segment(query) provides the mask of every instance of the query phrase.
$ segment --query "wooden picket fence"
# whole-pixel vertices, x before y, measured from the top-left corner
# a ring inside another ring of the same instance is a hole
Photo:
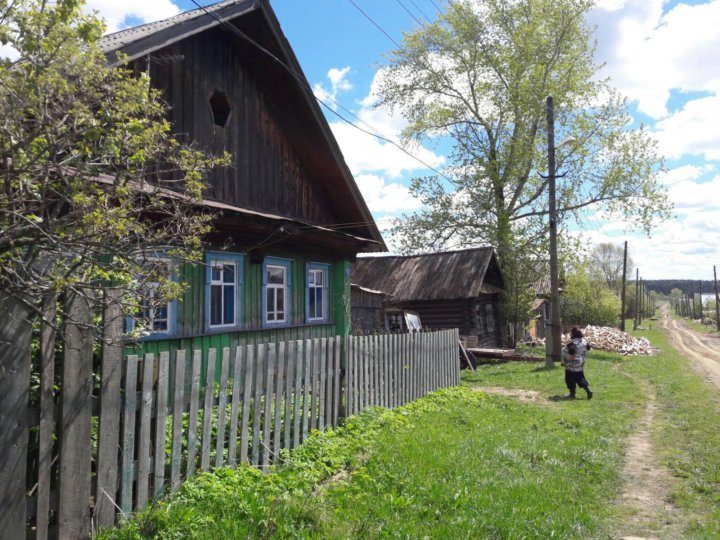
[[[21,337],[8,348],[0,338],[0,419],[3,430],[0,434],[0,538],[86,538],[99,527],[112,525],[119,515],[127,515],[144,507],[150,501],[178,487],[183,480],[199,471],[242,463],[265,470],[280,460],[283,450],[295,449],[313,430],[336,426],[342,417],[372,405],[392,407],[417,399],[433,389],[458,384],[457,330],[407,335],[322,338],[241,346],[232,349],[184,350],[139,356],[125,355],[120,313],[111,292],[106,300],[104,337],[99,366],[93,366],[93,343],[97,329],[93,328],[89,301],[81,296],[67,298],[65,304],[73,323],[66,324],[59,377],[55,377],[55,339],[53,327],[41,323],[40,335],[38,407],[28,412],[29,390],[30,325],[17,324],[7,332]],[[54,321],[54,299],[46,308],[45,321]],[[19,324],[29,313],[10,314]],[[59,392],[52,386],[60,380]]]
[[[458,358],[459,331],[455,329],[433,332],[348,337],[346,387],[347,414],[352,415],[370,406],[396,407],[415,400],[434,390],[459,384],[460,370]]]

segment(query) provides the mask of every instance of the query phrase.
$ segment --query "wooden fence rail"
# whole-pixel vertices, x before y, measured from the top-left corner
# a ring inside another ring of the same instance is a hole
[[[48,298],[38,334],[39,352],[31,371],[29,311],[1,297],[0,304],[10,321],[0,325],[0,517],[0,538],[88,538],[92,529],[113,524],[119,513],[128,514],[141,509],[151,500],[179,487],[184,479],[200,471],[243,463],[265,470],[280,460],[282,452],[297,447],[313,431],[336,426],[343,415],[354,414],[371,405],[394,407],[423,396],[429,391],[458,383],[457,330],[407,335],[323,338],[240,346],[232,349],[182,350],[141,355],[125,355],[117,300],[112,291],[105,298],[104,328],[94,329],[89,303],[83,295],[65,298],[65,307],[74,320],[64,326],[61,356],[55,343],[55,298]],[[93,331],[104,336],[100,358],[93,360]]]

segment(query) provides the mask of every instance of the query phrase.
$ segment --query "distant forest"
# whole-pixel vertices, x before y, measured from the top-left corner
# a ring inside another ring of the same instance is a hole
[[[646,289],[669,295],[672,289],[676,288],[689,293],[692,287],[693,293],[714,293],[714,282],[711,280],[693,280],[671,279],[666,279],[662,280],[643,280]]]

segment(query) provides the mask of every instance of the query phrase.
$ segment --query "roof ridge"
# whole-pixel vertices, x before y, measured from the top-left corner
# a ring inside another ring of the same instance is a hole
[[[494,251],[494,246],[482,246],[484,247],[467,248],[428,253],[405,255],[390,255],[368,256],[366,255],[358,256],[358,260],[363,259],[391,259],[412,258],[423,257],[438,256],[474,251],[483,251],[490,250]]]

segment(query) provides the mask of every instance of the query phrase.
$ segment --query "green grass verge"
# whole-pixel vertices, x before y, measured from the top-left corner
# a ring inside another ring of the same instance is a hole
[[[463,374],[463,387],[444,390],[393,411],[373,409],[351,418],[339,429],[315,435],[285,459],[287,464],[266,475],[247,467],[201,474],[185,483],[178,493],[137,515],[127,526],[103,533],[105,538],[572,538],[613,538],[626,517],[617,499],[621,484],[620,471],[626,438],[646,403],[643,380],[655,387],[658,405],[656,440],[660,455],[678,479],[672,497],[682,512],[688,538],[719,538],[720,465],[719,438],[713,424],[719,410],[712,390],[674,353],[669,351],[662,333],[642,331],[664,350],[658,358],[628,358],[591,350],[586,372],[595,393],[594,400],[554,401],[552,397],[564,393],[563,370],[529,362],[482,366],[476,372]],[[473,390],[480,385],[537,390],[544,399],[532,404]]]

